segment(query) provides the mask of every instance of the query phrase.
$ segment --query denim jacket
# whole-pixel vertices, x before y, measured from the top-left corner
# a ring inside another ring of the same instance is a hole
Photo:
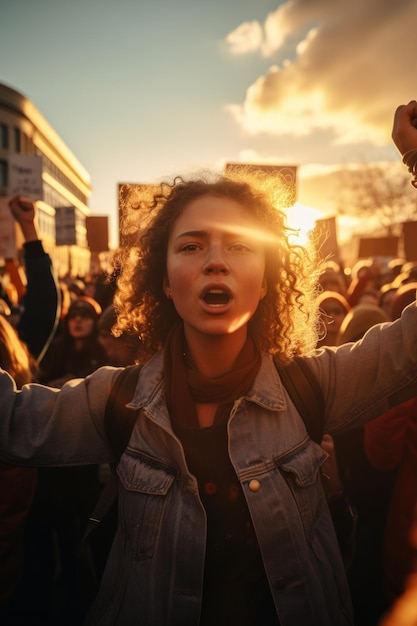
[[[304,424],[282,386],[271,357],[263,354],[261,369],[249,393],[235,402],[228,422],[229,454],[247,500],[281,626],[342,626],[353,623],[347,583],[319,474],[326,455],[307,435]],[[130,406],[138,410],[138,417],[128,446],[117,467],[120,480],[119,525],[100,589],[87,621],[89,625],[198,626],[202,598],[206,527],[206,516],[199,497],[196,479],[188,471],[181,443],[173,433],[165,401],[162,354],[158,354],[142,368],[137,387]],[[119,370],[105,366],[85,380],[68,382],[60,391],[29,384],[15,397],[12,381],[7,375],[0,376],[0,455],[4,460],[37,465],[64,465],[109,462],[113,459],[103,431],[103,411],[110,388]],[[417,394],[417,308],[412,304],[403,314],[401,321],[371,329],[360,343],[318,350],[308,361],[321,385],[325,399],[325,431],[334,434],[358,425],[381,414],[389,407]]]

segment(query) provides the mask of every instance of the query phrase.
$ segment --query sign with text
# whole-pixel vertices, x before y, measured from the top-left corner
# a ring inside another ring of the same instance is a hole
[[[56,244],[57,246],[64,245],[76,245],[76,229],[75,208],[71,205],[66,207],[57,207],[55,217],[55,232]]]
[[[8,155],[9,175],[9,194],[12,198],[17,195],[21,195],[35,201],[43,200],[42,167],[42,157],[38,156],[18,154],[17,153]]]

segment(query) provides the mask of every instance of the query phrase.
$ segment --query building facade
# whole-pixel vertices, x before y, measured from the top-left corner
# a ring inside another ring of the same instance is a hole
[[[61,138],[27,97],[0,82],[0,196],[11,196],[10,173],[10,162],[16,155],[41,156],[42,200],[37,202],[38,229],[45,248],[51,256],[58,275],[84,276],[90,271],[90,253],[87,240],[86,218],[90,214],[88,203],[92,191],[89,174]],[[74,229],[68,243],[59,245],[57,241],[57,211],[63,208],[73,214]]]

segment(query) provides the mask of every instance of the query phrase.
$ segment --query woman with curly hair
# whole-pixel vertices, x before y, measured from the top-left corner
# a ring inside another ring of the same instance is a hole
[[[259,350],[279,355],[283,362],[288,362],[296,354],[310,351],[316,343],[316,290],[317,266],[305,248],[290,243],[294,232],[286,226],[285,215],[276,205],[283,202],[282,190],[265,177],[248,172],[229,172],[229,178],[209,176],[189,181],[177,178],[172,185],[161,185],[151,204],[139,203],[125,209],[126,219],[125,230],[129,232],[133,220],[135,225],[151,222],[149,226],[139,231],[139,245],[121,251],[117,262],[122,269],[114,302],[119,313],[117,331],[139,336],[144,356],[150,357],[164,346],[173,327],[184,322],[185,311],[181,309],[169,286],[169,264],[179,256],[172,243],[176,231],[191,211],[186,209],[191,205],[202,230],[198,237],[208,239],[203,229],[219,227],[225,231],[223,248],[229,245],[228,256],[242,275],[235,279],[236,283],[248,282],[253,301],[237,326],[233,325],[225,334],[230,335],[241,328],[244,335],[248,331]],[[239,303],[227,287],[224,292],[198,295],[201,304],[204,300],[208,311],[224,315],[223,306],[233,311]],[[203,241],[185,241],[186,236],[181,236],[187,266],[197,265],[207,247]],[[261,284],[254,293],[253,277],[247,274],[258,257],[261,264]],[[208,267],[207,273],[217,276],[228,272],[222,266],[218,271],[215,258],[215,268]]]
[[[44,466],[116,462],[119,479],[118,526],[97,597],[86,620],[89,625],[281,625],[328,626],[352,624],[352,612],[345,572],[321,478],[321,468],[328,455],[309,436],[304,422],[283,385],[277,364],[284,366],[299,356],[316,378],[324,397],[323,427],[331,436],[377,417],[385,408],[417,394],[417,305],[411,304],[396,322],[371,329],[360,343],[316,349],[318,325],[315,300],[316,274],[312,257],[295,243],[275,199],[256,183],[241,182],[231,176],[187,181],[177,178],[172,185],[162,185],[149,205],[139,201],[125,232],[131,241],[138,230],[138,241],[119,261],[120,279],[115,303],[118,313],[117,333],[140,337],[142,367],[128,407],[136,411],[136,423],[120,460],[113,453],[104,427],[105,406],[121,368],[104,367],[82,380],[68,382],[59,390],[29,384],[19,394],[7,373],[0,375],[0,457]],[[415,102],[397,110],[394,136],[401,153],[417,147],[417,131],[412,124],[417,112]]]

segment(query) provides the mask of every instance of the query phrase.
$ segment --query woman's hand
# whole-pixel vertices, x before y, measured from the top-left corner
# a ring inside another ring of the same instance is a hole
[[[9,207],[12,214],[17,223],[20,225],[25,241],[37,240],[39,238],[35,224],[35,202],[22,196],[19,195],[12,198],[9,202]]]
[[[417,150],[417,100],[412,100],[406,105],[400,105],[395,112],[392,134],[392,138],[395,144],[402,156],[413,150]]]

